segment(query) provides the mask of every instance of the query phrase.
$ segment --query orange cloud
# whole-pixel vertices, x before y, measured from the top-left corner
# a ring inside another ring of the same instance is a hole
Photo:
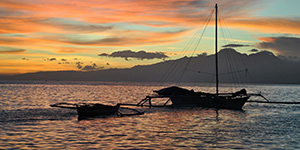
[[[36,43],[37,45],[41,45],[41,43],[50,45],[53,44],[67,44],[74,45],[97,46],[129,46],[150,45],[163,44],[173,42],[175,42],[176,38],[179,37],[187,31],[183,30],[178,30],[180,31],[170,32],[165,32],[159,33],[161,32],[139,31],[124,31],[123,34],[117,35],[117,33],[111,35],[103,38],[88,39],[78,36],[55,34],[49,34],[41,35],[37,37],[34,38],[36,39],[28,39],[27,41],[31,43]],[[11,41],[11,44],[22,43],[26,44],[26,42],[25,38],[17,38],[19,39],[18,43],[17,41]],[[4,43],[8,44],[7,42],[3,41],[2,40],[3,45]],[[93,35],[93,36],[97,37],[97,34]],[[1,40],[0,38],[0,42],[1,44]]]
[[[300,34],[300,29],[299,31],[300,24],[300,20],[298,19],[293,19],[273,18],[262,18],[258,17],[256,18],[248,18],[236,20],[228,20],[230,26],[243,29],[248,30],[265,33],[272,33],[291,34]]]
[[[55,0],[51,1],[47,1],[47,3],[36,1],[36,2],[4,0],[0,5],[2,7],[6,9],[13,17],[8,17],[11,19],[18,19],[27,23],[38,20],[41,20],[54,17],[65,18],[75,18],[84,21],[96,23],[103,23],[130,22],[164,22],[164,26],[169,23],[170,25],[181,24],[188,25],[197,23],[198,24],[203,22],[214,5],[213,2],[202,0],[188,0],[184,1],[178,0],[165,0],[163,1],[159,0],[147,1],[133,0],[129,2],[127,1],[112,1],[114,2],[89,0],[83,1],[79,0],[65,1],[61,1]],[[226,3],[221,1],[219,2],[223,10],[233,10],[236,15],[237,13],[246,11],[245,7],[250,6],[256,1],[250,0],[239,2],[232,0],[228,0]],[[233,1],[235,5],[227,5],[232,3]],[[31,29],[37,29],[36,27]]]
[[[263,37],[259,38],[256,38],[264,42],[273,43],[274,43],[276,39],[271,37]]]
[[[75,70],[75,67],[71,65],[60,65],[55,62],[49,63],[50,62],[32,61],[24,60],[18,59],[20,60],[0,60],[0,74],[16,74],[32,72],[46,71],[71,70]]]

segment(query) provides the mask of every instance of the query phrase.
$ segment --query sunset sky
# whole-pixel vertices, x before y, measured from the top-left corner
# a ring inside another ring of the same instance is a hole
[[[126,68],[138,65],[146,65],[187,56],[195,55],[203,53],[212,54],[214,50],[214,40],[213,19],[208,25],[197,49],[187,49],[186,47],[196,34],[201,35],[216,2],[219,6],[220,25],[219,34],[219,50],[225,45],[231,44],[239,52],[249,54],[263,50],[267,50],[286,58],[296,60],[300,57],[300,1],[298,0],[114,0],[110,1],[104,0],[0,0],[0,74],[16,74],[43,71],[55,71],[70,70],[83,71],[116,68]]]

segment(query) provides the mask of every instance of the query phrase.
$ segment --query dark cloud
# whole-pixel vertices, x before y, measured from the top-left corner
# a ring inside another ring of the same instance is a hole
[[[130,60],[127,58],[136,58],[140,60],[147,59],[163,59],[169,57],[162,52],[152,52],[140,51],[136,52],[129,50],[123,50],[125,51],[120,51],[114,52],[110,54],[104,53],[97,55],[99,56],[114,57],[118,57],[126,59],[124,60]]]
[[[54,58],[44,58],[44,61],[56,61],[58,59]]]
[[[300,62],[300,57],[294,56],[288,56],[278,55],[277,57],[283,60],[293,62]]]
[[[205,52],[201,54],[198,54],[198,56],[207,56],[207,53]]]
[[[76,62],[77,67],[78,69],[82,69],[83,68],[82,64],[84,63],[80,62]]]
[[[258,47],[260,48],[271,49],[276,51],[279,55],[286,56],[300,56],[300,38],[294,37],[268,37],[266,38],[259,38],[262,42],[257,44]]]
[[[252,49],[248,51],[252,52],[259,52],[259,50],[257,49]]]
[[[247,45],[237,44],[229,44],[221,46],[224,47],[247,47],[251,45]]]
[[[6,47],[0,47],[0,54],[13,54],[27,52],[25,51],[27,50],[18,48]]]
[[[60,64],[70,64],[70,62],[67,62],[67,60],[60,62],[57,63]]]
[[[103,68],[105,67],[99,67],[94,63],[91,65],[82,66],[83,63],[81,62],[76,62],[78,70],[79,69],[85,71],[95,71]]]
[[[82,70],[87,71],[93,71],[97,69],[97,66],[94,62],[93,65],[86,65],[86,66],[82,68]]]
[[[61,59],[61,61],[67,61],[67,59]]]
[[[110,55],[106,53],[101,53],[103,54],[98,54],[98,56],[103,56],[108,57]]]

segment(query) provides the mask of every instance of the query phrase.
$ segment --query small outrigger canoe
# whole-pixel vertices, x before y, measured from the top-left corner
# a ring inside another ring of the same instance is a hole
[[[114,106],[101,104],[97,103],[57,103],[55,104],[50,105],[51,107],[55,107],[71,109],[77,109],[78,117],[78,119],[82,119],[92,117],[103,116],[112,115],[116,115],[121,117],[125,116],[140,115],[145,113],[131,108],[121,107],[123,108],[119,107],[123,104],[118,104]],[[119,110],[120,108],[129,110],[134,113],[125,114],[120,112]]]
[[[117,114],[120,107],[120,105],[118,104],[114,106],[107,105],[96,103],[80,103],[76,104],[72,103],[58,103],[56,104],[50,105],[51,107],[55,107],[73,109],[77,109],[77,111],[79,118],[93,117],[95,116],[110,115]]]
[[[120,107],[120,105],[118,104],[114,106],[107,105],[101,104],[96,103],[98,104],[88,103],[90,104],[76,105],[77,109],[77,110],[79,117],[88,117],[92,116],[107,115],[112,115],[117,113]]]

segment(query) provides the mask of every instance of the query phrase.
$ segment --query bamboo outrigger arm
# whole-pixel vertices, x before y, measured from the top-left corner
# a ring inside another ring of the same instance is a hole
[[[53,104],[49,106],[54,107],[65,108],[70,109],[77,109],[78,108],[78,104],[72,103],[55,103],[57,104]]]
[[[257,96],[261,97],[268,102],[271,102],[269,100],[260,93],[258,94],[248,94],[246,95],[253,96]],[[248,102],[249,102],[249,101],[248,100]]]
[[[261,94],[247,94],[250,96],[259,96],[266,100],[267,101],[258,101],[254,100],[248,101],[246,102],[260,103],[275,104],[300,104],[300,102],[282,102],[276,101],[278,102],[274,101],[270,101]]]

